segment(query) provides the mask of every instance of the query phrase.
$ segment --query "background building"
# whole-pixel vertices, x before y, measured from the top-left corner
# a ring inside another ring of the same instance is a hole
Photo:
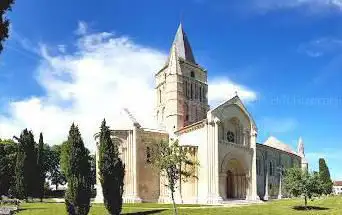
[[[337,195],[338,195],[342,194],[342,181],[334,181],[333,184],[333,193]]]

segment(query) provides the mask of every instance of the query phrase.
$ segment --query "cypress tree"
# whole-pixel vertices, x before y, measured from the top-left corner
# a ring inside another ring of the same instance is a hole
[[[21,142],[18,143],[17,152],[16,162],[15,171],[15,194],[18,199],[27,199],[27,187],[25,183],[24,174],[24,166],[26,157],[25,154],[23,146]]]
[[[88,152],[84,145],[81,135],[77,126],[76,127],[73,122],[70,129],[68,139],[64,146],[63,153],[64,153],[63,157],[66,158],[62,164],[62,168],[64,171],[68,183],[68,187],[65,195],[65,199],[66,209],[69,215],[84,215],[88,214],[90,208],[90,204],[91,190],[89,172],[90,174],[90,168],[89,157]]]
[[[124,189],[124,181],[125,167],[122,161],[119,157],[119,152],[117,143],[113,142],[111,138],[110,133],[109,127],[106,126],[106,122],[104,118],[101,126],[100,137],[99,160],[99,170],[100,180],[102,187],[104,199],[104,203],[106,208],[111,215],[119,215],[122,209],[122,197]]]
[[[37,196],[36,195],[37,171],[37,156],[34,138],[32,131],[28,131],[28,133],[26,129],[25,139],[24,137],[26,160],[25,159],[24,173],[24,177],[27,184],[27,190],[28,196],[33,197]]]
[[[16,190],[18,197],[25,198],[26,200],[28,196],[33,197],[35,194],[37,174],[36,153],[34,137],[31,131],[24,129],[21,134],[19,139],[15,137],[18,141],[18,147],[16,167],[16,178],[17,176],[16,185]]]
[[[37,155],[37,168],[38,172],[37,176],[38,178],[37,183],[37,187],[36,191],[37,193],[37,197],[40,198],[41,203],[42,202],[44,194],[44,190],[45,176],[43,166],[43,154],[44,146],[43,135],[44,134],[40,133]]]
[[[327,195],[332,193],[333,183],[331,179],[329,169],[325,161],[325,159],[321,158],[319,160],[319,172],[320,178],[323,184],[323,193]]]
[[[4,148],[4,147],[0,142],[0,196],[6,193],[6,190],[2,187],[5,187],[6,182],[6,169],[7,165],[6,156]],[[1,139],[0,141],[1,143]]]

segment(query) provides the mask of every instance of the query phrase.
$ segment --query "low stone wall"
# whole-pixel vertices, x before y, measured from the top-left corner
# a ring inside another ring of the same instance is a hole
[[[20,203],[20,200],[16,199],[2,199],[4,200],[0,200],[0,215],[11,215],[18,211]]]
[[[11,206],[13,207],[9,206],[3,206],[5,207],[0,206],[0,215],[11,215],[15,213],[18,209],[16,206]]]

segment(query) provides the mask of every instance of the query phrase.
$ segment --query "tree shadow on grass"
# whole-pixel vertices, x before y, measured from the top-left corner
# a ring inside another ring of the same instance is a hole
[[[46,208],[38,207],[34,207],[30,208],[19,208],[17,211],[19,212],[29,210],[46,210]]]
[[[167,209],[159,209],[157,210],[152,210],[140,212],[124,213],[121,215],[143,215],[156,214],[166,210]]]
[[[330,208],[323,207],[313,206],[294,206],[293,209],[296,210],[300,211],[313,210],[319,210],[317,211],[324,210],[329,210]]]

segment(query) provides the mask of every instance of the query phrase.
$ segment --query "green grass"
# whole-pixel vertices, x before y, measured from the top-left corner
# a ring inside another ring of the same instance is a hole
[[[183,215],[184,214],[194,215],[199,214],[210,214],[217,215],[221,214],[236,215],[251,215],[249,214],[262,215],[268,214],[275,215],[287,215],[289,214],[294,215],[298,214],[301,215],[305,214],[310,215],[322,214],[337,215],[342,215],[342,197],[331,197],[327,198],[323,198],[308,202],[310,206],[318,207],[314,210],[296,210],[294,207],[303,205],[303,199],[298,199],[273,201],[262,204],[236,207],[218,207],[212,206],[203,208],[203,206],[193,205],[178,205],[179,209],[179,214]],[[23,210],[19,212],[19,215],[41,215],[45,214],[54,215],[65,215],[65,207],[63,203],[52,203],[46,202],[44,203],[27,203],[20,206]],[[164,214],[162,215],[172,214],[172,205],[160,204],[143,203],[141,204],[125,204],[123,210],[123,214]],[[102,204],[94,204],[91,209],[89,215],[107,215],[107,212]],[[188,208],[181,208],[186,207]]]

